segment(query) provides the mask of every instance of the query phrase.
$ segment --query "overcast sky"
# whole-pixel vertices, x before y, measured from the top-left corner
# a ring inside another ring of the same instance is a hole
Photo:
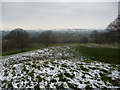
[[[118,3],[116,2],[3,2],[2,5],[2,29],[11,30],[15,28],[32,29],[53,29],[72,28],[79,28],[102,29],[106,28],[106,26],[116,18],[118,14]]]

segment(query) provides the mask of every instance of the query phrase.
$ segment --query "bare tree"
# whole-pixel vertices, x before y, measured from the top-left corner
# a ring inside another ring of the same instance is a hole
[[[109,39],[112,43],[115,42],[119,42],[120,44],[120,16],[119,14],[117,19],[116,19],[108,25],[106,29],[107,29],[108,33],[108,37]]]
[[[53,43],[55,43],[55,36],[51,30],[48,31],[46,31],[40,34],[39,39],[40,37],[40,42],[41,42],[47,47],[49,47],[47,46]]]
[[[117,19],[116,19],[107,26],[106,30],[102,32],[98,32],[97,30],[93,31],[91,35],[92,41],[95,43],[114,43],[119,42],[120,44],[120,14]]]
[[[25,47],[29,46],[28,45],[29,39],[28,33],[24,30],[20,28],[17,28],[15,29],[9,33],[6,37],[13,47],[20,48],[21,48],[22,51]]]
[[[97,43],[99,43],[99,32],[96,30],[94,30],[91,34],[91,36],[92,42]]]
[[[87,42],[88,44],[88,38],[83,36],[82,38],[81,36],[80,43],[86,44]]]

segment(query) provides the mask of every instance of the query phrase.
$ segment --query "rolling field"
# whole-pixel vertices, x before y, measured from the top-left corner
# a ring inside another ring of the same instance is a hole
[[[59,88],[57,89],[66,88],[74,89],[79,88],[120,88],[120,75],[119,77],[120,71],[119,69],[120,65],[118,64],[114,64],[111,60],[111,63],[107,63],[99,60],[101,58],[96,59],[96,57],[100,55],[104,57],[108,57],[108,60],[115,59],[117,55],[113,54],[114,50],[113,48],[111,53],[107,54],[106,53],[108,49],[107,49],[105,53],[102,52],[101,49],[99,51],[99,48],[90,50],[94,47],[89,48],[85,46],[84,46],[71,45],[63,46],[65,45],[62,46],[57,46],[45,48],[43,49],[26,52],[9,56],[4,56],[3,58],[0,62],[0,64],[2,68],[0,68],[0,87],[3,88]],[[90,59],[89,57],[91,56],[95,58],[95,59]],[[110,58],[112,57],[108,55],[113,55],[114,57]],[[83,50],[88,50],[84,52],[83,51]],[[96,56],[96,52],[98,51],[97,55]],[[86,52],[89,51],[89,53]],[[106,48],[101,48],[104,49]],[[109,56],[104,56],[107,55]]]
[[[94,45],[80,45],[76,46],[76,51],[80,52],[79,53],[80,58],[81,56],[85,57],[83,56],[87,57],[85,59],[87,58],[89,60],[102,61],[103,62],[116,64],[120,64],[120,59],[119,61],[120,56],[120,52],[119,54],[120,48],[115,47],[117,46],[108,45],[102,46],[104,45],[96,45],[92,44]]]

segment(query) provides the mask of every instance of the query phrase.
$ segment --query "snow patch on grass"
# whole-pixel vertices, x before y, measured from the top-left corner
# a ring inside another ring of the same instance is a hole
[[[3,67],[1,68],[0,69],[0,87],[5,88],[12,88],[10,87],[19,88],[65,88],[69,88],[73,89],[80,88],[120,88],[120,74],[119,67],[120,65],[114,65],[101,62],[93,61],[85,61],[78,59],[80,58],[75,57],[73,53],[72,54],[73,47],[63,46],[65,47],[52,47],[44,49],[26,53],[22,54],[13,55],[12,57],[6,58],[1,61],[0,64]]]

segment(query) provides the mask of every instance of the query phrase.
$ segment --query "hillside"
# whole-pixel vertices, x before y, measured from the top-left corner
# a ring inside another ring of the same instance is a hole
[[[120,88],[120,75],[119,77],[120,72],[119,67],[120,65],[115,64],[111,64],[95,61],[89,61],[81,58],[81,59],[77,57],[77,52],[74,51],[74,47],[72,46],[58,46],[54,47],[51,47],[39,50],[36,50],[28,52],[3,57],[3,58],[0,63],[0,64],[2,68],[0,68],[0,87],[4,88],[8,88],[12,87],[17,88],[69,88],[73,89],[80,88]]]

